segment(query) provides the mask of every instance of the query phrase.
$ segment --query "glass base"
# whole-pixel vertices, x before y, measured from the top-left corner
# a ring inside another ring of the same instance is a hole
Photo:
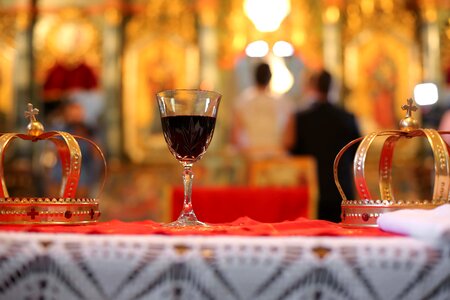
[[[191,220],[176,220],[176,221],[162,225],[165,227],[174,227],[178,228],[183,227],[209,227],[211,226],[203,222],[196,220],[195,221]]]
[[[190,214],[186,215],[181,215],[176,221],[166,224],[162,225],[168,227],[191,227],[196,226],[205,227],[209,227],[210,225],[200,221],[196,218],[195,214]]]

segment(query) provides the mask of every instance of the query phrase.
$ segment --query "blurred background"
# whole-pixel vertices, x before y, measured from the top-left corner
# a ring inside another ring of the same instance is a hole
[[[397,130],[399,120],[405,115],[400,106],[413,95],[413,88],[417,83],[432,82],[438,86],[439,100],[435,105],[421,107],[416,115],[424,127],[439,128],[442,117],[450,105],[450,0],[444,0],[200,0],[0,0],[0,132],[25,132],[27,121],[23,115],[29,101],[42,112],[38,117],[48,130],[66,130],[93,140],[103,149],[108,163],[106,183],[101,195],[103,218],[127,220],[151,219],[164,222],[171,218],[173,188],[181,185],[181,167],[170,154],[164,141],[154,94],[160,90],[174,88],[198,88],[215,90],[223,94],[213,140],[204,158],[194,166],[195,177],[194,188],[204,186],[292,186],[304,184],[314,191],[314,179],[309,181],[311,170],[308,163],[275,165],[276,173],[254,174],[248,157],[240,153],[230,142],[234,106],[239,95],[253,83],[253,67],[262,60],[268,62],[273,72],[271,91],[287,99],[297,111],[309,105],[306,90],[308,75],[322,68],[329,70],[334,78],[332,101],[356,115],[362,134],[389,128]],[[4,158],[7,183],[11,195],[48,195],[54,188],[58,189],[58,161],[54,152],[45,145],[17,142]],[[423,179],[433,167],[426,154],[430,151],[420,143],[398,145],[398,190],[405,198],[428,189],[433,182]],[[86,149],[83,158],[88,165],[83,170],[80,192],[96,194],[102,174],[97,155]]]

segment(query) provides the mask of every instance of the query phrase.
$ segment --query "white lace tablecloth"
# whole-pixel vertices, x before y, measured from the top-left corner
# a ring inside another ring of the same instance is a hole
[[[409,238],[285,237],[180,236],[138,235],[97,235],[18,233],[0,232],[0,299],[54,299],[58,300],[83,299],[190,299],[240,299],[244,300],[277,299],[450,299],[450,248],[446,246],[435,246]]]

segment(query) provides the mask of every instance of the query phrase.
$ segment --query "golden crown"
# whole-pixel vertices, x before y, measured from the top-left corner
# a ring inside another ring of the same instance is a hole
[[[78,141],[81,140],[87,141],[99,154],[103,160],[104,168],[103,182],[100,189],[102,191],[106,175],[106,162],[103,153],[95,143],[88,139],[61,131],[54,131],[44,132],[44,126],[36,119],[36,115],[40,112],[29,103],[25,115],[30,121],[27,127],[28,131],[27,134],[13,133],[5,133],[0,135],[0,155],[3,159],[0,163],[0,223],[7,224],[86,224],[96,222],[100,218],[99,203],[98,198],[75,198],[81,170],[82,166],[82,155]],[[14,197],[9,195],[5,182],[3,160],[5,152],[12,141],[17,138],[34,142],[44,140],[52,142],[56,147],[61,162],[62,170],[61,187],[58,197]]]
[[[342,148],[336,157],[334,164],[334,177],[336,185],[342,197],[341,212],[342,224],[349,226],[366,226],[373,227],[377,226],[376,220],[383,213],[400,209],[411,208],[417,208],[430,209],[446,203],[450,203],[449,150],[448,146],[442,138],[440,134],[449,134],[449,131],[439,131],[432,129],[425,129],[419,128],[419,123],[413,118],[412,113],[417,110],[412,99],[408,99],[406,105],[401,106],[406,112],[406,117],[400,121],[400,130],[391,130],[374,132],[366,136],[352,141]],[[432,198],[428,200],[400,200],[396,199],[393,192],[392,175],[392,168],[394,149],[399,139],[409,139],[417,137],[425,137],[431,148],[434,159],[434,185]],[[359,196],[359,200],[348,200],[341,187],[338,177],[338,167],[340,159],[350,147],[360,141],[354,158],[353,167],[355,186]],[[372,197],[375,193],[371,191],[366,179],[365,168],[369,150],[377,138],[384,138],[378,163],[378,182],[380,199],[376,200]]]

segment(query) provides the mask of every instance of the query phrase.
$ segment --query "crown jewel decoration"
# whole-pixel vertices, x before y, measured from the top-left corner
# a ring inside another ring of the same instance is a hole
[[[27,134],[13,133],[8,133],[0,134],[0,156],[2,159],[0,162],[0,224],[87,224],[97,222],[100,216],[99,205],[99,200],[96,198],[75,198],[82,165],[82,155],[78,141],[82,140],[87,142],[96,150],[103,160],[104,173],[103,180],[100,190],[102,190],[106,176],[106,160],[100,148],[92,141],[83,137],[74,135],[61,131],[53,131],[45,132],[44,127],[36,118],[39,112],[39,110],[29,103],[24,117],[29,119],[28,130]],[[61,187],[58,197],[15,197],[9,195],[5,182],[3,160],[5,152],[12,141],[17,138],[31,142],[46,141],[50,141],[55,145],[61,162],[62,170]]]
[[[383,213],[400,209],[413,208],[431,209],[443,204],[450,203],[450,184],[449,147],[442,138],[440,134],[450,134],[450,131],[441,131],[419,128],[419,123],[412,115],[417,109],[412,99],[408,99],[406,104],[401,107],[406,112],[406,116],[399,123],[400,130],[391,130],[374,132],[366,136],[354,140],[349,143],[337,154],[334,164],[334,179],[342,198],[341,209],[342,224],[348,226],[362,226],[373,227],[377,226],[376,220]],[[397,142],[401,139],[408,139],[417,137],[424,137],[430,145],[434,159],[434,185],[432,198],[428,200],[402,200],[396,199],[393,192],[392,175],[392,166],[394,150]],[[339,182],[338,175],[338,167],[340,159],[349,148],[360,141],[355,155],[353,165],[354,180],[359,200],[351,200],[347,198]],[[381,150],[378,171],[378,178],[380,199],[374,199],[367,183],[365,173],[365,168],[368,152],[375,140],[382,136],[384,140]]]

